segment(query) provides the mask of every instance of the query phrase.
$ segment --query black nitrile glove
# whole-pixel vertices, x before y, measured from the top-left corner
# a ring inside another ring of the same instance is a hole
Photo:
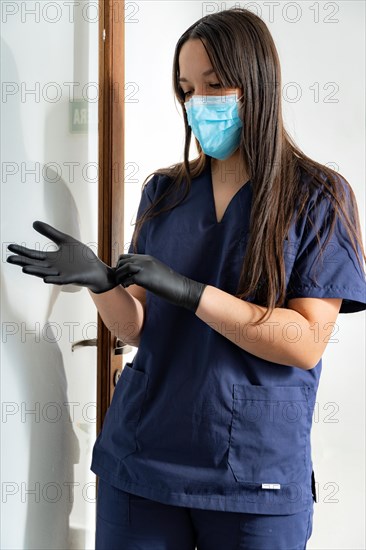
[[[188,278],[174,271],[168,266],[152,256],[141,254],[122,254],[119,258],[116,268],[116,279],[122,286],[127,287],[132,284],[137,284],[172,303],[190,310],[196,312],[202,293],[206,285]]]
[[[59,285],[72,284],[87,287],[95,293],[102,293],[115,287],[119,284],[115,279],[115,270],[101,261],[90,248],[67,234],[63,233],[46,223],[39,221],[34,221],[33,228],[38,232],[54,241],[59,247],[58,251],[45,252],[31,249],[15,244],[9,244],[8,249],[17,254],[8,257],[7,262],[23,266],[22,272],[43,278],[44,282]]]

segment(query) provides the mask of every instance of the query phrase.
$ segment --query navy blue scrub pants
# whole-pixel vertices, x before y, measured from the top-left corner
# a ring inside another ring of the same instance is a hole
[[[122,491],[99,478],[97,498],[97,512],[95,550],[196,550],[232,550],[236,549],[255,550],[304,550],[312,532],[313,506],[305,511],[289,515],[266,515],[216,511],[167,505]]]

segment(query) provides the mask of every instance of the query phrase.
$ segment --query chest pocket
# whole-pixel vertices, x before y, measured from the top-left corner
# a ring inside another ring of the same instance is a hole
[[[250,235],[247,233],[243,233],[236,242],[229,254],[225,263],[226,275],[225,288],[221,287],[231,293],[234,294],[239,283],[240,274],[243,261],[247,248]],[[285,239],[283,243],[283,256],[285,267],[285,287],[287,288],[294,265],[300,243],[300,240],[289,240]]]
[[[274,483],[284,484],[295,483],[301,479],[307,468],[310,446],[310,435],[312,408],[307,395],[311,389],[306,386],[275,386],[269,387],[240,385],[234,384],[233,389],[232,422],[231,423],[228,462],[236,481],[251,484]]]

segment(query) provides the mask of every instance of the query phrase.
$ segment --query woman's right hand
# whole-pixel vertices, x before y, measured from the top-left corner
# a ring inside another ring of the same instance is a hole
[[[43,278],[44,282],[58,285],[73,284],[89,288],[93,292],[98,294],[110,290],[119,285],[115,278],[115,270],[100,260],[89,247],[69,235],[61,232],[45,222],[35,221],[32,226],[38,232],[54,241],[59,247],[58,251],[45,252],[31,249],[15,244],[8,245],[8,249],[16,254],[8,257],[7,262],[21,266],[24,273]]]

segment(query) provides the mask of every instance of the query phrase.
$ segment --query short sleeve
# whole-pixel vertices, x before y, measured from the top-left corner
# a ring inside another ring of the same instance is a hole
[[[343,298],[340,313],[351,313],[366,309],[366,286],[365,273],[356,256],[341,217],[337,214],[334,230],[325,247],[324,246],[330,231],[332,207],[328,198],[324,197],[320,200],[314,201],[308,211],[310,220],[305,225],[289,280],[286,299],[301,297],[330,298]],[[355,220],[356,212],[350,212],[350,206],[347,214]],[[362,255],[357,242],[357,249],[362,263]],[[319,253],[322,246],[322,255]],[[318,232],[319,242],[316,236]]]
[[[146,184],[143,189],[140,200],[136,217],[136,221],[143,214],[152,203],[152,199],[151,194],[153,192],[154,186],[156,182],[156,175],[154,175]],[[140,231],[137,242],[137,249],[136,253],[133,249],[132,239],[128,251],[128,253],[132,253],[144,254],[145,252],[146,241],[149,223],[149,220],[143,223]]]

